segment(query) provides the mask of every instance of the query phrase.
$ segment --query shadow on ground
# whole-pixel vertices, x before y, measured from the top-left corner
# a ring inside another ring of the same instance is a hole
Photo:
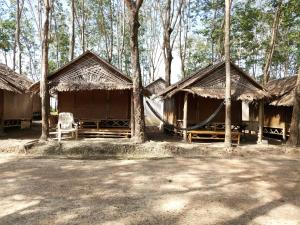
[[[176,158],[160,160],[94,160],[38,159],[27,157],[19,157],[8,155],[1,155],[0,164],[0,224],[173,224],[236,224],[241,225],[256,224],[300,224],[300,160],[291,157],[279,156],[269,158],[223,159],[213,158]]]

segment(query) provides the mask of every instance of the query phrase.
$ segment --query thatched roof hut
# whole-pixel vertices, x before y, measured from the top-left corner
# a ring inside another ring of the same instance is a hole
[[[161,77],[157,79],[148,84],[145,88],[151,95],[155,95],[165,90],[166,86],[166,81],[162,78]]]
[[[221,62],[216,64],[210,65],[197,71],[189,76],[172,85],[159,94],[165,101],[164,110],[164,117],[167,122],[175,126],[191,126],[205,120],[211,116],[222,103],[225,97],[225,62]],[[232,123],[239,125],[242,123],[242,101],[251,102],[260,100],[268,97],[269,96],[266,90],[245,72],[235,64],[231,63],[231,83],[232,105]],[[225,115],[225,110],[224,107],[214,117],[212,121],[214,123],[224,123]]]
[[[16,126],[24,126],[21,124],[28,124],[32,118],[34,99],[35,99],[29,91],[29,87],[32,85],[32,81],[26,77],[17,73],[5,65],[0,63],[0,114],[1,126],[7,127]]]
[[[85,128],[93,128],[93,134],[103,132],[99,129],[104,128],[120,127],[129,129],[130,125],[131,115],[132,82],[130,78],[118,69],[91,51],[87,51],[55,71],[48,76],[48,80],[50,92],[56,93],[58,102],[58,112],[72,112],[75,118],[79,123],[82,132]],[[37,83],[31,88],[36,91],[39,91],[39,83]]]
[[[264,109],[264,133],[274,135],[281,136],[285,140],[289,133],[289,129],[291,121],[293,105],[294,96],[294,92],[297,80],[297,76],[291,76],[283,78],[272,80],[267,83],[266,88],[269,94],[270,94],[270,98],[265,102]],[[257,120],[258,116],[258,109],[253,108],[251,111],[253,111],[252,120]]]
[[[293,92],[295,88],[297,80],[297,76],[289,76],[291,77],[287,77],[270,81],[267,83],[266,88],[270,95],[271,95],[270,102],[269,104],[275,106],[293,106],[294,93]]]
[[[169,98],[179,92],[188,92],[192,94],[207,98],[224,99],[225,95],[225,62],[221,62],[216,64],[210,65],[197,71],[191,75],[170,86],[164,91],[159,94],[161,96],[165,98]],[[259,84],[245,72],[243,70],[233,63],[231,63],[231,91],[233,100],[252,101],[261,99],[265,98],[269,96],[262,86]]]

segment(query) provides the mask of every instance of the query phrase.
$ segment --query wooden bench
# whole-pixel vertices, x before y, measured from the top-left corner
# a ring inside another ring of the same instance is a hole
[[[187,132],[188,138],[189,143],[190,143],[194,140],[225,140],[225,131],[218,131],[200,130],[192,130],[194,131],[189,131]],[[232,141],[236,141],[239,146],[240,142],[240,132],[234,131],[231,132],[232,140]]]
[[[93,138],[100,137],[106,137],[111,138],[109,137],[120,138],[130,138],[131,136],[131,131],[129,125],[130,121],[125,119],[84,119],[80,118],[82,119],[78,119],[79,125],[79,136],[84,137],[89,137]]]
[[[99,137],[118,138],[130,138],[131,136],[131,132],[130,128],[101,128],[95,129],[79,128],[79,136],[83,137],[87,137],[94,138]]]

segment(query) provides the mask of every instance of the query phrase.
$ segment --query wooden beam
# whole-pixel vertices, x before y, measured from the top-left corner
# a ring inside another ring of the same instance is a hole
[[[188,94],[186,91],[184,97],[183,113],[183,128],[187,128],[187,119],[188,103]],[[183,137],[184,141],[187,141],[187,132],[185,129],[183,132]]]
[[[259,103],[259,108],[258,123],[259,121],[258,128],[258,137],[257,144],[262,144],[263,135],[264,121],[264,102],[262,99]]]

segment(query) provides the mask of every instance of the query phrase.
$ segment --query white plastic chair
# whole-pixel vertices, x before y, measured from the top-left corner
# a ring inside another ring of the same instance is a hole
[[[78,127],[74,120],[73,114],[69,112],[61,112],[63,113],[59,113],[57,128],[58,130],[57,134],[58,136],[58,140],[61,141],[63,133],[64,134],[71,134],[72,139],[73,138],[75,138],[76,141],[78,137]]]

